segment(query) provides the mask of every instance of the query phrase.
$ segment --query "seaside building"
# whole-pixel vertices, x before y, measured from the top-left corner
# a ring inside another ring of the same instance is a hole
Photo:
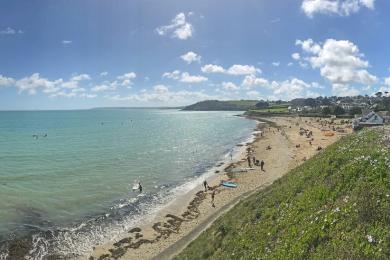
[[[357,130],[363,128],[363,127],[380,126],[384,124],[384,118],[374,112],[370,112],[364,116],[358,118],[353,121],[352,126],[354,130]]]

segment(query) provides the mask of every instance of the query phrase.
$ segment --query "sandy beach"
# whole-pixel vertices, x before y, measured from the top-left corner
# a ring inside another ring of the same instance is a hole
[[[113,238],[112,242],[96,247],[89,259],[170,259],[178,253],[222,214],[233,207],[240,200],[269,185],[292,169],[301,164],[306,160],[318,153],[324,148],[352,131],[342,120],[335,120],[332,124],[330,119],[290,117],[275,117],[263,119],[252,118],[259,121],[255,140],[243,147],[243,152],[230,164],[222,165],[220,171],[216,171],[214,176],[206,180],[211,188],[206,192],[202,185],[174,201],[160,212],[153,220],[131,229],[121,237]],[[265,162],[264,171],[258,166],[251,165],[253,169],[249,169],[247,157]],[[238,188],[228,188],[220,186],[221,180],[231,180],[238,184]],[[215,191],[214,208],[211,202],[211,195]]]

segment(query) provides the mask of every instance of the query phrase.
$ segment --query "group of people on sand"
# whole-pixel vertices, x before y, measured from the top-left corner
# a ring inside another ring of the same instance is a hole
[[[260,166],[262,171],[265,171],[264,168],[265,163],[262,159],[261,161],[256,159],[256,158],[254,155],[251,159],[251,157],[249,154],[247,158],[248,166],[250,168],[252,168],[252,162],[254,166]]]

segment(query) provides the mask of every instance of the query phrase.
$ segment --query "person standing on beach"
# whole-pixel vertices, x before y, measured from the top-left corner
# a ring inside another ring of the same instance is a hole
[[[215,197],[215,189],[214,189],[211,195],[211,199],[212,207],[215,207],[214,201]]]
[[[205,192],[207,192],[208,186],[208,184],[206,180],[205,179],[203,183],[205,190]]]
[[[252,158],[253,165],[257,164],[256,163],[256,159],[254,155]]]
[[[143,188],[140,182],[138,184],[139,188],[138,186],[139,189],[139,192],[142,193]]]
[[[261,170],[264,171],[264,166],[265,164],[263,160],[261,160],[260,167],[261,165]]]
[[[252,167],[251,164],[251,159],[249,155],[247,158],[248,163],[248,167],[251,168]]]

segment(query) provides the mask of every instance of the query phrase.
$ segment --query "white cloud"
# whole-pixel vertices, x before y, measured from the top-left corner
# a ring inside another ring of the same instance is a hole
[[[294,65],[294,63],[290,62],[286,65],[288,66],[289,66],[289,67]]]
[[[300,60],[300,54],[298,53],[294,53],[291,55],[294,60]]]
[[[263,78],[259,78],[254,75],[247,75],[244,79],[241,85],[245,88],[248,89],[252,88],[253,87],[268,87],[269,85],[269,84],[268,80]]]
[[[101,71],[100,76],[104,77],[108,75],[108,72],[106,71],[103,72],[102,73]]]
[[[308,39],[303,41],[301,40],[296,40],[295,45],[300,46],[302,47],[303,51],[310,53],[315,54],[319,53],[321,50],[321,46],[313,41],[312,39]]]
[[[143,104],[148,103],[157,104],[164,103],[164,105],[190,104],[198,101],[210,99],[216,99],[217,97],[210,96],[203,91],[186,91],[188,90],[173,91],[169,90],[169,87],[162,85],[156,85],[150,90],[143,90],[135,94],[125,96],[115,95],[108,98],[119,101],[128,101],[139,102]]]
[[[38,89],[42,89],[44,93],[51,93],[56,92],[60,89],[60,85],[64,83],[62,79],[58,79],[53,81],[51,81],[45,78],[40,77],[40,73],[35,73],[28,77],[25,77],[15,82],[15,86],[19,91],[19,93],[26,91],[31,95],[37,94],[36,93]]]
[[[70,40],[62,40],[61,44],[62,43],[64,45],[69,45],[73,42]]]
[[[275,82],[274,80],[271,84],[271,88],[273,89],[273,94],[279,98],[286,99],[284,100],[289,100],[300,97],[308,97],[319,96],[320,94],[314,92],[310,89],[316,88],[317,89],[319,88],[319,84],[315,82],[311,83],[307,83],[302,80],[295,78],[292,79],[280,82]]]
[[[79,97],[84,98],[90,99],[98,97],[97,96],[97,94],[91,94],[85,93],[81,93],[79,96]]]
[[[218,65],[208,64],[206,65],[204,65],[201,69],[202,72],[207,73],[224,73],[225,71],[226,70],[222,67]]]
[[[390,77],[386,77],[388,78],[384,78],[386,79],[384,80],[386,85],[390,86]],[[1,75],[0,74],[0,79],[1,79]],[[0,84],[1,87],[1,83]],[[1,80],[0,81],[1,82]]]
[[[41,76],[39,73],[35,73],[30,76],[27,76],[17,80],[0,75],[0,87],[3,86],[15,87],[18,91],[20,93],[26,92],[30,95],[35,95],[39,91],[49,95],[49,97],[90,97],[86,89],[79,86],[80,81],[90,80],[92,78],[87,74],[83,74],[75,75],[66,81],[61,78],[54,80],[50,80]]]
[[[79,87],[79,83],[78,81],[74,81],[70,80],[72,81],[63,82],[62,81],[61,86],[62,88],[71,89],[75,89]]]
[[[133,72],[129,72],[117,77],[117,78],[120,82],[119,84],[122,86],[129,87],[133,84],[132,81],[132,80],[136,78],[136,73]]]
[[[294,98],[301,97],[306,97],[321,96],[318,93],[313,91],[314,89],[318,90],[324,88],[315,82],[307,83],[302,80],[295,78],[289,80],[281,81],[270,81],[264,78],[258,78],[253,75],[247,75],[241,84],[243,88],[248,89],[252,89],[253,87],[257,87],[264,88],[271,91],[273,95],[274,99],[279,99],[290,100]],[[246,92],[251,94],[252,92],[252,96],[256,96],[253,93],[257,92],[255,89],[254,92],[250,91]]]
[[[13,85],[15,81],[13,78],[7,77],[4,76],[0,74],[0,87],[7,87]]]
[[[342,16],[348,16],[359,11],[363,7],[373,10],[374,8],[374,4],[375,0],[302,0],[301,8],[308,17],[312,18],[316,14],[330,14]]]
[[[193,26],[189,23],[186,20],[186,15],[183,13],[179,13],[175,18],[171,20],[171,24],[163,26],[157,28],[156,31],[159,35],[166,35],[170,33],[173,38],[177,38],[183,40],[185,40],[191,37],[192,37],[193,31]]]
[[[236,91],[240,89],[239,87],[232,82],[222,82],[222,88],[229,91]]]
[[[118,89],[118,87],[124,87],[131,88],[131,85],[134,83],[131,81],[137,77],[136,73],[132,72],[130,72],[116,77],[116,80],[110,81],[105,81],[102,83],[97,85],[92,88],[91,89],[92,92],[114,91]]]
[[[369,63],[363,59],[364,55],[359,50],[357,46],[351,42],[346,40],[341,40],[327,39],[324,44],[320,45],[310,39],[305,41],[297,41],[297,45],[301,45],[304,52],[309,55],[305,60],[310,63],[312,67],[320,70],[321,75],[332,83],[332,90],[335,95],[350,95],[360,93],[355,89],[348,86],[353,83],[364,84],[371,84],[377,82],[377,77],[371,74],[366,70],[369,66]]]
[[[61,87],[69,89],[75,89],[79,87],[79,82],[89,80],[91,80],[91,77],[87,74],[80,74],[78,75],[74,75],[69,81],[63,82],[61,83]]]
[[[180,74],[180,70],[176,70],[172,72],[166,72],[161,76],[164,78],[172,79],[175,80],[179,80],[184,83],[199,83],[209,80],[207,79],[209,78],[198,75],[191,75],[187,72],[184,72]]]
[[[227,69],[225,69],[221,66],[212,64],[207,64],[201,68],[201,71],[205,73],[223,73],[231,75],[237,75],[235,76],[242,75],[248,75],[252,74],[261,73],[261,70],[251,65],[244,65],[236,64]]]
[[[249,65],[241,65],[238,64],[231,66],[227,71],[228,74],[233,75],[245,75],[254,74],[257,72],[261,73],[261,70],[257,69],[253,66]]]
[[[84,88],[75,88],[70,91],[74,93],[79,93],[86,92],[86,89]]]
[[[181,75],[180,81],[186,83],[200,83],[208,80],[208,78],[201,76],[190,75],[189,73],[185,72],[184,71]]]
[[[172,79],[177,80],[180,78],[180,71],[178,70],[176,70],[172,72],[166,72],[161,76],[164,78]]]
[[[115,81],[111,83],[109,82],[105,82],[102,84],[97,85],[92,88],[91,89],[92,92],[98,92],[109,91],[113,91],[117,89],[117,81]]]
[[[277,67],[281,66],[280,65],[280,62],[272,62],[272,66]]]
[[[61,97],[68,98],[72,98],[77,96],[77,94],[72,92],[58,91],[60,92],[56,92],[50,95],[49,97],[54,98]]]
[[[191,51],[181,56],[182,60],[183,60],[188,63],[186,64],[191,64],[193,62],[200,62],[201,60],[201,56]]]
[[[80,75],[76,75],[71,78],[72,81],[80,81],[87,80],[91,80],[91,79],[90,75],[86,74],[78,74]]]
[[[168,93],[169,91],[168,87],[164,86],[166,85],[161,85],[161,84],[159,85],[155,85],[153,88],[154,92],[161,94]]]
[[[19,29],[19,30],[11,28],[12,27],[8,27],[0,31],[0,35],[8,35],[21,34],[25,33],[23,31]]]
[[[262,98],[261,94],[257,91],[251,90],[253,91],[250,91],[246,92],[246,95],[251,99],[260,99]]]

